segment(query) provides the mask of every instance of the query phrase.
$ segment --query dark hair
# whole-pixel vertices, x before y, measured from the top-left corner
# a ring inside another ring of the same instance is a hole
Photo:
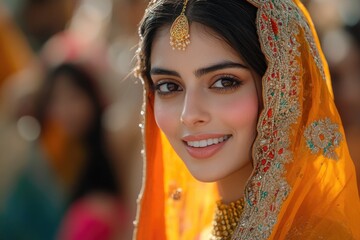
[[[93,107],[94,114],[94,118],[88,130],[80,140],[83,142],[87,152],[87,157],[85,167],[80,174],[78,182],[73,193],[72,201],[92,191],[103,191],[111,193],[118,193],[119,190],[116,181],[115,174],[113,170],[109,159],[106,153],[105,148],[101,118],[103,113],[103,100],[99,93],[95,78],[87,71],[78,65],[71,63],[63,63],[50,71],[45,82],[40,100],[39,114],[38,115],[40,123],[43,128],[47,123],[46,116],[45,116],[48,105],[50,99],[57,81],[61,81],[63,79],[58,76],[67,76],[69,81],[87,95]]]
[[[190,23],[195,22],[199,23],[211,29],[232,48],[237,51],[242,59],[259,75],[263,76],[266,70],[267,66],[265,57],[262,53],[255,24],[256,20],[257,8],[244,0],[189,0],[185,13]],[[138,64],[136,69],[136,73],[145,79],[147,88],[151,85],[150,68],[151,47],[155,36],[158,30],[165,26],[170,26],[175,19],[180,14],[185,0],[159,0],[148,7],[142,20],[139,28],[141,39],[138,54]]]
[[[345,30],[352,36],[355,41],[356,45],[360,48],[360,20],[358,20],[357,23],[356,23],[352,25],[347,25],[345,26]]]
[[[67,76],[72,85],[84,92],[90,100],[93,107],[95,118],[93,125],[97,125],[100,124],[100,116],[103,110],[103,103],[95,83],[96,83],[94,77],[85,70],[79,66],[75,64],[71,63],[64,63],[51,69],[46,77],[42,90],[39,103],[38,116],[40,121],[42,125],[46,123],[46,109],[48,105],[50,99],[53,92],[54,87],[59,79],[58,76]],[[84,136],[84,138],[88,138],[91,136]],[[89,135],[93,135],[90,132],[89,130]]]

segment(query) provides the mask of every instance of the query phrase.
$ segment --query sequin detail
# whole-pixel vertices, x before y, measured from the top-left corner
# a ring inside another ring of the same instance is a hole
[[[338,130],[338,125],[332,122],[328,117],[323,120],[319,120],[315,121],[308,126],[305,131],[304,135],[306,139],[307,145],[313,154],[318,154],[320,151],[325,157],[336,160],[339,158],[335,152],[335,148],[338,147],[342,139],[342,135]]]
[[[264,108],[259,118],[257,129],[258,135],[253,147],[253,155],[255,170],[245,190],[245,208],[232,239],[252,240],[257,239],[268,239],[276,223],[279,212],[291,189],[284,176],[286,172],[285,164],[292,161],[292,153],[289,149],[290,143],[291,127],[296,124],[301,114],[301,106],[299,101],[301,74],[299,59],[300,53],[300,44],[297,39],[300,33],[304,34],[307,45],[321,75],[325,80],[325,75],[317,47],[313,39],[312,32],[305,18],[293,1],[289,0],[247,0],[258,7],[257,19],[256,23],[261,46],[268,62],[268,68],[263,78],[263,92]]]

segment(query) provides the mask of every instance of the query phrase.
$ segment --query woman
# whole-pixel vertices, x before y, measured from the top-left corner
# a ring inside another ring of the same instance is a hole
[[[101,121],[104,104],[104,100],[100,94],[97,86],[96,79],[81,65],[69,62],[66,62],[59,65],[52,70],[49,75],[48,81],[45,82],[41,102],[39,117],[42,128],[41,142],[45,152],[59,176],[65,190],[72,195],[71,199],[75,200],[90,192],[101,190],[116,194],[118,190],[115,173],[112,169],[111,163],[107,156]]]
[[[349,156],[341,122],[334,104],[328,69],[308,14],[299,1],[233,0],[224,1],[210,0],[160,0],[151,2],[141,23],[138,73],[145,83],[147,99],[144,111],[145,115],[145,173],[142,192],[139,197],[138,217],[135,223],[134,239],[355,239],[360,239],[360,233],[356,226],[360,219],[360,209],[354,167]]]
[[[124,234],[127,222],[126,210],[124,206],[116,172],[108,155],[101,120],[104,107],[104,100],[99,91],[96,80],[83,65],[70,62],[65,62],[54,69],[45,88],[45,98],[49,101],[42,101],[44,104],[41,116],[44,128],[44,135],[43,144],[58,178],[70,197],[68,206],[58,228],[56,239],[68,240],[83,239],[110,239]],[[53,136],[55,128],[59,128],[63,135]]]
[[[120,196],[115,173],[107,156],[102,132],[101,119],[103,108],[103,104],[97,88],[95,80],[81,65],[66,62],[57,66],[50,71],[43,87],[39,107],[38,117],[42,130],[38,141],[28,154],[28,163],[21,173],[9,196],[4,210],[0,215],[0,239],[55,239],[61,222],[68,235],[78,233],[94,211],[89,211],[100,201],[116,210],[116,214],[121,218],[119,204],[113,204],[115,198]],[[70,217],[77,218],[77,226],[72,220],[72,228],[66,228]],[[108,228],[115,232],[115,228],[109,224]],[[66,212],[67,219],[62,220]],[[93,224],[92,229],[97,229]]]

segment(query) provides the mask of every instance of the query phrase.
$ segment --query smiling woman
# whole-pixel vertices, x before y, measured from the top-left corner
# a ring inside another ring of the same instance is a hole
[[[202,25],[194,23],[191,28],[191,43],[184,52],[174,51],[168,43],[170,36],[168,28],[162,28],[155,37],[152,49],[150,73],[155,92],[154,113],[157,124],[167,137],[170,143],[195,178],[201,181],[217,181],[238,175],[249,177],[252,170],[251,163],[251,147],[256,135],[256,125],[258,113],[258,99],[255,84],[255,78],[261,78],[247,66],[237,53],[208,31]],[[223,199],[227,201],[233,201],[241,197],[242,192],[238,191],[236,199]],[[246,165],[251,165],[247,168],[242,168]]]
[[[224,1],[210,0],[158,0],[150,3],[140,26],[140,43],[137,72],[144,81],[146,94],[144,140],[145,173],[142,191],[139,196],[138,218],[135,222],[134,239],[355,239],[360,238],[360,233],[356,226],[360,219],[360,208],[354,169],[343,136],[343,130],[334,103],[327,67],[307,13],[298,0],[249,1],[231,0]]]

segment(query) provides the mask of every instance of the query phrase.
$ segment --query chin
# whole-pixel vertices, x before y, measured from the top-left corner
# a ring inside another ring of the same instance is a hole
[[[192,176],[197,180],[201,182],[208,183],[216,182],[226,177],[228,175],[226,174],[220,174],[222,173],[218,171],[214,172],[210,172],[205,170],[196,171],[192,171],[189,169]]]

